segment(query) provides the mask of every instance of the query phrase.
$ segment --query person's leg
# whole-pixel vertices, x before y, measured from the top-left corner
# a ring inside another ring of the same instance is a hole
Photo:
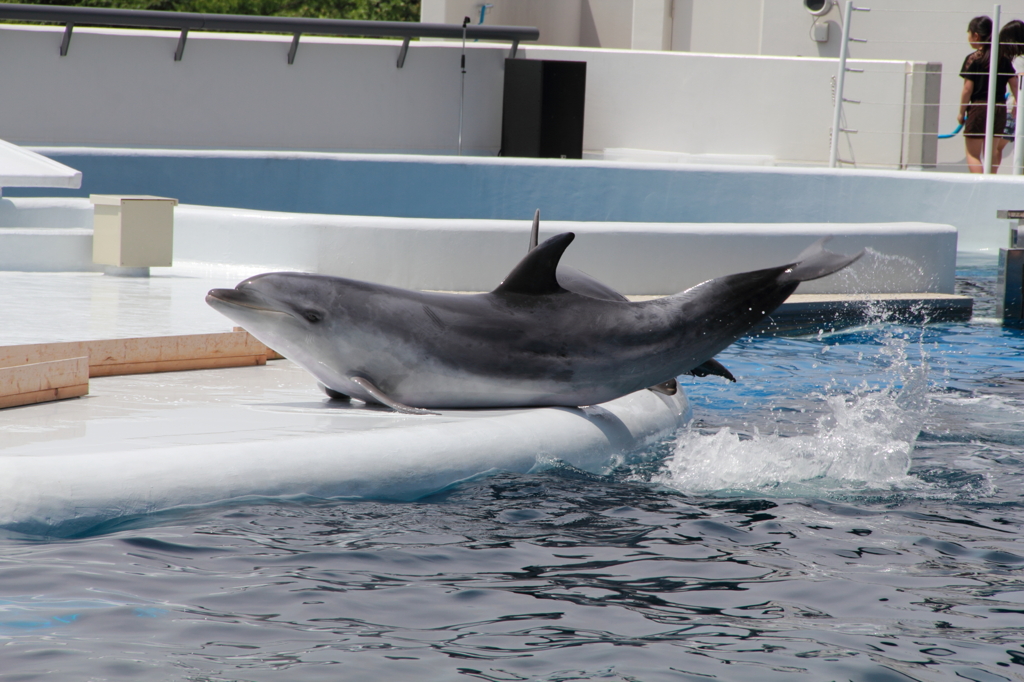
[[[999,166],[1001,162],[1003,145],[998,144],[998,142],[994,142],[993,149],[991,171],[992,174],[997,173]]]
[[[999,156],[1001,158],[1004,151],[1008,144],[1010,144],[1013,138],[1009,138],[1001,136],[997,136],[995,140],[995,145],[994,150]]]
[[[984,137],[965,137],[967,164],[971,173],[982,173],[983,169],[982,156],[983,158],[984,141]]]
[[[1002,158],[1003,151],[1008,141],[1003,135],[1005,132],[1007,124],[1007,109],[1004,105],[996,107],[995,126],[997,133],[993,138],[993,149],[991,173],[996,174]]]

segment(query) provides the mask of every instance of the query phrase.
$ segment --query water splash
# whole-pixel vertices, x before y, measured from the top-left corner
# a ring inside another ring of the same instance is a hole
[[[936,274],[927,272],[917,260],[900,255],[883,253],[868,247],[863,257],[854,265],[832,275],[830,279],[844,291],[877,293],[907,291],[934,291],[938,283]]]
[[[691,428],[678,435],[673,454],[653,481],[682,490],[699,493],[752,491],[777,495],[825,495],[835,492],[920,488],[926,484],[908,474],[915,442],[928,415],[928,367],[925,350],[920,348],[920,363],[911,362],[907,354],[912,342],[890,330],[883,333],[879,352],[888,361],[887,381],[881,386],[870,386],[866,382],[853,389],[841,390],[834,385],[824,393],[809,396],[809,406],[821,412],[808,433],[787,436],[776,431],[764,434],[755,428],[749,437],[725,427],[712,434]]]

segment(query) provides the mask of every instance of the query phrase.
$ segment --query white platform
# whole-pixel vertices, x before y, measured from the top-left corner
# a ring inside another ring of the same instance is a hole
[[[563,260],[629,295],[662,295],[675,293],[713,277],[787,263],[821,235],[836,235],[829,248],[844,254],[870,248],[869,255],[842,273],[801,285],[798,294],[901,293],[953,293],[958,232],[952,226],[927,223],[672,223],[542,221],[542,239],[567,230],[578,234]],[[461,291],[488,291],[495,287],[526,252],[530,221],[460,219],[453,220],[291,213],[185,205],[175,208],[174,261],[177,266],[220,271],[226,266],[248,272],[294,270],[341,276],[415,289]],[[19,248],[13,234],[5,235],[4,225],[29,225],[58,227],[91,226],[91,208],[85,199],[16,199],[0,200],[0,268],[33,270],[39,254]],[[68,270],[94,270],[90,259]],[[26,266],[15,265],[21,257]]]
[[[587,159],[649,163],[669,163],[706,165],[775,166],[776,160],[773,156],[765,154],[739,154],[693,153],[640,149],[618,148],[607,148],[597,152],[590,152],[584,151],[583,158]]]
[[[36,153],[0,139],[0,194],[4,187],[42,187],[75,188],[81,187],[82,176],[81,172]]]
[[[93,231],[89,228],[57,228],[35,227],[7,228],[0,227],[0,270],[32,271],[37,272],[100,271],[103,266],[93,265],[92,260]]]
[[[870,255],[839,274],[799,285],[798,294],[934,292],[953,293],[958,232],[952,226],[923,223],[663,223],[541,221],[541,240],[568,230],[577,234],[562,260],[631,296],[675,294],[712,277],[786,264],[822,235],[835,235],[828,248],[844,254],[870,248]],[[530,221],[421,219],[301,214],[180,205],[176,213],[175,262],[256,265],[265,270],[301,270],[383,283],[413,289],[464,291],[492,291],[526,252]]]
[[[645,390],[596,407],[513,410],[445,411],[442,416],[409,416],[365,405],[326,400],[307,373],[287,361],[274,361],[267,366],[92,379],[88,397],[0,411],[0,528],[36,534],[69,535],[111,520],[178,507],[264,497],[416,499],[468,478],[494,471],[525,472],[560,461],[594,473],[616,463],[620,455],[673,432],[689,418],[689,406],[682,392],[671,398]]]

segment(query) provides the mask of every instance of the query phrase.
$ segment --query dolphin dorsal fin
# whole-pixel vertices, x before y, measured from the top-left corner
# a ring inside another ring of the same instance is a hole
[[[537,247],[539,240],[539,231],[540,209],[538,208],[535,212],[532,225],[528,253]]]
[[[534,295],[541,295],[558,293],[566,291],[559,285],[556,275],[558,264],[565,250],[575,237],[574,233],[568,232],[554,236],[533,249],[516,265],[505,279],[492,293],[505,294],[512,293]]]

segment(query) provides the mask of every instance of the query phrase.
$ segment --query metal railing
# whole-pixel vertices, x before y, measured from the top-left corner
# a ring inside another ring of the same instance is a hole
[[[836,89],[830,147],[829,168],[837,168],[838,160],[840,132],[855,133],[858,131],[841,128],[843,103],[858,103],[844,98],[845,74],[852,70],[847,67],[849,45],[850,41],[863,42],[862,39],[850,38],[851,15],[853,11],[870,11],[870,9],[854,7],[852,0],[846,0],[844,10],[838,71],[836,83]]]
[[[936,49],[951,44],[962,45],[966,52],[968,43],[961,30],[973,18],[988,8],[965,4],[955,9],[940,9],[905,7],[892,0],[870,9],[854,6],[852,0],[830,0],[835,7],[843,6],[841,17],[843,33],[840,45],[840,60],[837,75],[833,77],[833,123],[831,133],[830,166],[857,166],[853,153],[852,135],[903,135],[905,151],[915,136],[923,142],[932,141],[935,160],[944,153],[948,160],[927,166],[987,173],[997,171],[1006,145],[1013,144],[1011,172],[1016,175],[1024,175],[1024,106],[1017,106],[1017,100],[1010,100],[1010,93],[998,92],[997,70],[1000,60],[985,58],[988,87],[980,101],[960,102],[961,88],[942,90],[944,100],[938,101],[938,88],[934,88],[935,98],[912,102],[907,96],[912,88],[910,78],[917,78],[918,70],[912,74],[908,65],[904,102],[882,101],[872,93],[855,101],[842,95],[842,75],[849,73],[881,73],[880,69],[869,62],[878,58],[879,49],[856,69],[845,68],[843,60],[849,44],[864,43],[876,46],[883,45],[890,54],[909,46],[917,55],[935,53]],[[953,145],[962,147],[964,138],[957,135],[966,127],[958,115],[955,123],[947,112],[944,116],[943,130],[952,132],[939,134],[931,126],[936,124],[940,112],[957,111],[961,105],[976,106],[980,104],[985,110],[983,134],[970,134],[983,140],[983,146],[975,165],[968,154],[963,162],[950,163]],[[906,120],[916,115],[919,119],[930,119],[934,122],[912,130],[905,124],[902,133],[853,125],[851,130],[845,127],[848,109],[846,105],[865,105],[862,109],[875,109],[879,107],[903,107]],[[1004,45],[1014,47],[1010,54],[1022,54],[1020,42],[1005,42],[999,35],[1007,22],[1002,21],[1004,6],[997,3],[990,10],[993,26],[989,49],[990,53],[999,53]],[[945,34],[923,33],[917,26],[929,26],[928,22],[918,19],[930,15],[957,15],[963,19],[955,33]],[[1015,79],[1021,99],[1024,104],[1024,70],[1018,61],[1015,73],[1001,72],[998,76]],[[935,74],[941,78],[951,74],[960,77],[960,53]],[[996,112],[1003,107],[1014,113],[1005,127],[996,127]],[[850,156],[846,159],[839,157],[836,130],[845,137]],[[864,32],[868,39],[849,38],[851,20],[856,23],[865,22],[858,32]],[[910,39],[879,28],[882,26],[899,26],[901,30],[914,31]],[[869,14],[859,18],[850,12],[868,11],[877,16],[874,22],[868,21]],[[933,73],[932,67],[940,67],[940,63],[929,61],[927,71]],[[857,82],[858,75],[845,81],[847,87]],[[913,162],[906,164],[901,159],[901,167],[915,166]],[[1015,6],[1012,11],[1020,12],[1020,6]]]
[[[173,12],[115,9],[73,6],[33,5],[0,3],[0,20],[9,20],[65,24],[65,29],[60,48],[60,56],[67,55],[74,25],[84,25],[179,30],[180,34],[174,57],[175,62],[181,60],[189,31],[199,30],[291,34],[293,38],[288,54],[288,63],[293,64],[301,35],[306,34],[357,37],[403,38],[396,68],[403,68],[411,38],[440,38],[463,39],[464,27],[456,24],[437,24],[384,21],[369,21]],[[532,27],[470,25],[465,28],[465,37],[474,40],[508,41],[512,43],[510,57],[515,58],[520,41],[534,41],[539,39],[539,29]]]

